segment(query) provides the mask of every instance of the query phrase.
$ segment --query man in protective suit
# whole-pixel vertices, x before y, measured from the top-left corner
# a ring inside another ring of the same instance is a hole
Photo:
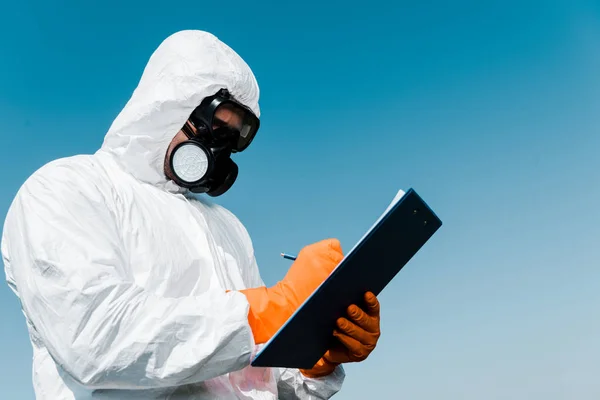
[[[250,367],[253,356],[339,263],[343,256],[338,240],[328,239],[304,247],[284,278],[272,287],[266,287],[261,279],[247,230],[229,210],[189,193],[203,193],[214,197],[226,192],[236,179],[237,167],[230,157],[248,147],[259,127],[258,85],[250,68],[233,50],[206,31],[184,31],[171,35],[154,51],[132,96],[107,133],[102,147],[93,155],[81,155],[52,161],[35,172],[18,191],[6,218],[2,240],[2,252],[8,284],[21,301],[33,348],[33,382],[37,399],[327,399],[340,390],[344,378],[343,363],[363,361],[375,347],[379,336],[379,304],[374,294],[366,293],[364,307],[349,306],[347,318],[340,318],[333,333],[339,340],[339,346],[329,350],[311,370]]]

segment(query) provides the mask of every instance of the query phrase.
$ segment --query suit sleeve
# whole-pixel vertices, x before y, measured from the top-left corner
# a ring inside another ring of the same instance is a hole
[[[93,183],[77,169],[65,165],[46,167],[32,176],[19,191],[9,211],[5,225],[3,241],[4,258],[10,267],[14,288],[21,301],[24,312],[56,363],[78,382],[88,388],[109,389],[137,389],[176,386],[204,381],[246,367],[255,348],[251,329],[247,323],[248,304],[243,293],[210,292],[198,297],[164,298],[148,292],[133,282],[110,197],[110,186]]]

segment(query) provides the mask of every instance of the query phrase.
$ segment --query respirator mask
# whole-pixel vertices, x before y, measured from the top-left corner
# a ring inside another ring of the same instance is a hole
[[[231,160],[231,154],[245,150],[254,138],[259,127],[259,120],[250,109],[234,100],[226,89],[222,89],[218,93],[203,100],[201,104],[194,110],[182,130],[188,139],[177,145],[173,150],[169,159],[169,163],[177,184],[195,193],[205,193],[213,197],[219,196],[226,192],[234,183],[238,174],[238,166]]]

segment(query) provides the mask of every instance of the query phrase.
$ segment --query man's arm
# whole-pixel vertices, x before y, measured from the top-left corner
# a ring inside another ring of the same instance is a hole
[[[77,381],[88,388],[106,388],[133,389],[175,386],[202,381],[247,367],[254,348],[253,336],[247,320],[248,304],[244,295],[237,292],[210,292],[198,297],[162,298],[146,291],[134,283],[122,245],[110,199],[104,196],[101,182],[90,182],[88,177],[79,173],[85,166],[50,165],[35,174],[21,189],[9,211],[4,232],[6,255],[24,311],[56,362]]]

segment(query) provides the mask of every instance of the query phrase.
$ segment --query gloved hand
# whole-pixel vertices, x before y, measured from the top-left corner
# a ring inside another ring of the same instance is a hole
[[[315,378],[325,376],[331,374],[338,364],[364,361],[376,347],[380,334],[380,304],[376,296],[372,292],[367,292],[364,297],[366,304],[366,309],[362,310],[356,305],[352,305],[348,307],[347,311],[349,319],[341,317],[337,321],[337,329],[334,330],[333,334],[339,341],[339,345],[327,351],[323,357],[316,363],[314,367],[308,370],[300,369],[301,373],[308,377]]]
[[[330,274],[343,259],[343,255],[340,243],[337,239],[328,239],[306,246],[301,250],[284,278],[271,288],[263,287],[240,290],[247,298],[250,305],[248,320],[253,333],[255,343],[260,344],[268,341],[297,309],[316,289]]]

